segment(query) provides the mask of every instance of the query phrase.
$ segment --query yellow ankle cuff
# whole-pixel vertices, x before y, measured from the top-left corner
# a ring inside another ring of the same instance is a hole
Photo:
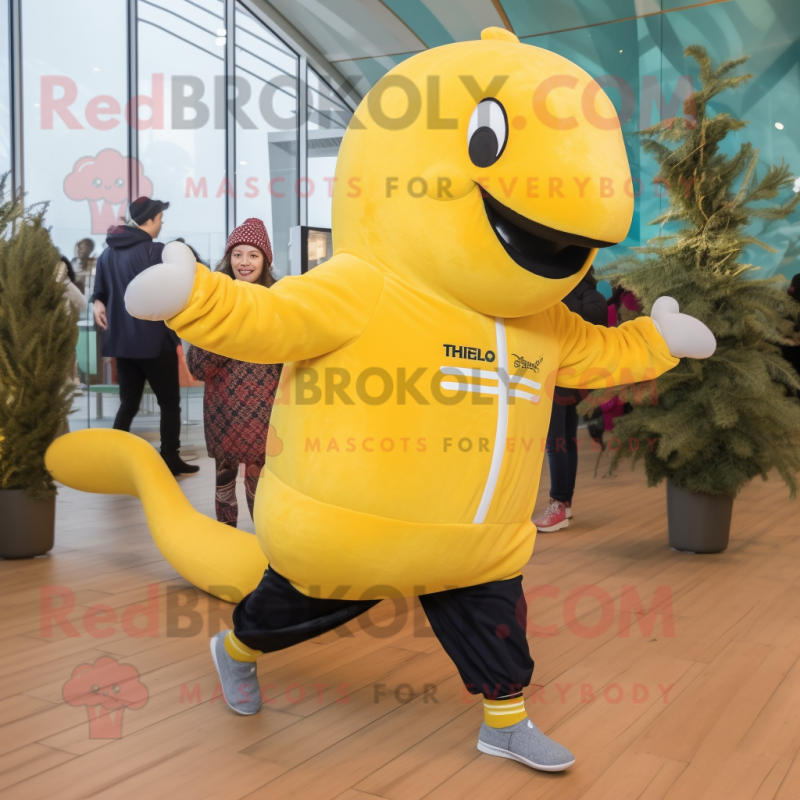
[[[261,652],[253,649],[241,642],[235,635],[233,631],[229,631],[224,640],[225,649],[229,656],[237,661],[246,662],[255,662]]]
[[[485,721],[488,726],[494,728],[503,728],[511,726],[527,718],[523,696],[516,697],[500,700],[492,700],[484,699],[484,709]]]

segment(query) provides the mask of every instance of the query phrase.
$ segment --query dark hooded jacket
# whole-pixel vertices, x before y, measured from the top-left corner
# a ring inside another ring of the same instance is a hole
[[[784,358],[791,363],[795,370],[800,374],[800,346],[783,346],[782,350]],[[800,274],[796,274],[792,279],[789,291],[790,296],[800,304]],[[800,321],[796,326],[795,330],[800,334]]]
[[[97,260],[93,300],[97,299],[104,303],[107,309],[108,329],[103,336],[102,355],[126,358],[155,358],[161,353],[166,338],[177,347],[180,339],[162,322],[136,319],[127,312],[124,302],[124,295],[128,285],[135,277],[149,267],[160,263],[164,244],[156,242],[144,230],[131,226],[119,226],[111,229],[107,237],[107,247]]]

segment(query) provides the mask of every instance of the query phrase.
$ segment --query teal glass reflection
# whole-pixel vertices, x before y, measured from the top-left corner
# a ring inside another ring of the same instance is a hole
[[[652,159],[642,153],[637,130],[682,113],[681,101],[699,86],[697,64],[683,55],[686,47],[693,44],[704,45],[715,62],[746,55],[751,57],[741,71],[752,73],[754,78],[742,88],[726,93],[709,104],[712,113],[727,113],[750,122],[747,127],[726,141],[731,152],[745,140],[760,150],[760,170],[785,161],[800,175],[800,38],[800,4],[793,0],[731,0],[687,7],[686,0],[662,0],[636,4],[621,2],[590,3],[573,0],[563,6],[571,8],[573,29],[528,36],[522,41],[557,52],[578,64],[602,83],[620,115],[637,196],[633,221],[628,238],[618,246],[599,253],[597,263],[602,266],[629,247],[638,245],[659,233],[648,224],[661,213],[667,200],[659,186],[652,183],[657,169]],[[800,220],[791,219],[779,222],[756,222],[750,232],[767,243],[775,252],[749,247],[745,257],[758,267],[759,278],[778,274],[790,277],[800,271]],[[531,5],[523,0],[503,0],[503,5],[518,34],[526,36],[526,31],[564,25],[562,4],[541,16],[531,17]],[[637,10],[647,16],[610,22],[614,14],[634,16]]]
[[[433,47],[454,42],[453,37],[425,3],[420,0],[384,0],[385,4],[424,42],[427,47]]]
[[[748,126],[727,140],[727,150],[732,153],[745,140],[760,150],[759,167],[760,175],[771,164],[787,163],[800,176],[800,5],[794,0],[731,0],[731,1],[663,15],[662,68],[665,79],[674,81],[680,73],[690,76],[697,82],[697,68],[693,60],[684,57],[683,51],[689,44],[703,44],[715,63],[747,54],[750,58],[740,71],[754,74],[753,79],[741,88],[725,93],[709,104],[714,113],[726,113],[749,122]],[[757,221],[748,232],[773,247],[773,254],[752,246],[746,250],[745,258],[759,268],[759,278],[779,274],[790,277],[800,271],[800,220],[797,214],[785,221]],[[787,193],[777,201],[785,201],[791,194]]]
[[[502,5],[516,34],[522,37],[552,32],[565,31],[589,25],[599,25],[613,21],[633,18],[642,13],[661,10],[659,0],[589,0],[560,0],[548,3],[539,2],[534,3],[529,0],[502,0]],[[683,5],[688,3],[684,0]]]

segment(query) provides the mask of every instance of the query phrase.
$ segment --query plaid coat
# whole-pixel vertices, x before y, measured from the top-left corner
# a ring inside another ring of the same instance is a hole
[[[282,366],[278,364],[265,365],[239,361],[211,353],[191,345],[187,353],[187,367],[194,377],[205,382],[204,405],[204,427],[207,450],[210,457],[248,463],[264,464],[269,421]]]

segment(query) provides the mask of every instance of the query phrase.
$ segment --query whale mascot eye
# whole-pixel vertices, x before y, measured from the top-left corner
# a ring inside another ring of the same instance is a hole
[[[488,167],[493,165],[500,157],[505,148],[508,138],[508,121],[506,112],[502,104],[494,98],[488,98],[481,101],[472,113],[467,131],[469,156],[474,165],[478,167]]]

